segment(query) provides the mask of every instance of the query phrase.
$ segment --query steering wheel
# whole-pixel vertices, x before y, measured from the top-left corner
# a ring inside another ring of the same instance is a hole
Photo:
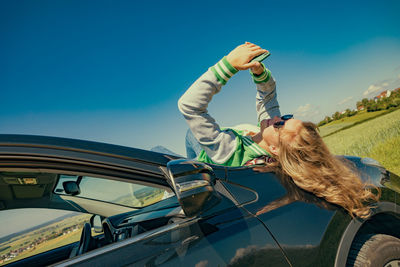
[[[91,233],[91,226],[89,223],[85,223],[83,228],[82,232],[78,249],[76,255],[80,255],[88,251],[90,247],[93,242],[92,240],[93,240]]]

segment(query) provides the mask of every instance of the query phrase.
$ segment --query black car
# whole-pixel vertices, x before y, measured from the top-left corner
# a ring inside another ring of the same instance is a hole
[[[300,189],[290,180],[271,173],[254,171],[253,167],[224,167],[206,164],[170,155],[114,145],[85,141],[51,137],[16,135],[0,135],[0,217],[2,231],[7,230],[0,238],[0,264],[10,266],[197,266],[399,266],[400,258],[400,178],[384,169],[376,162],[367,158],[347,157],[358,169],[362,177],[382,188],[382,196],[370,219],[351,218],[343,209]],[[54,209],[68,211],[49,218],[48,212]],[[39,225],[31,226],[38,217],[42,217]],[[372,265],[364,265],[369,259]]]

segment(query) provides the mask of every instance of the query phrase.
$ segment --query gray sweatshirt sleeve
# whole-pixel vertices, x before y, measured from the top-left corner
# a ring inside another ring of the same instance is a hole
[[[256,107],[258,118],[258,122],[259,124],[262,120],[272,118],[276,116],[280,117],[281,115],[278,102],[277,100],[276,85],[275,81],[271,74],[269,70],[265,68],[263,63],[264,68],[264,72],[259,75],[254,75],[252,72],[253,79],[257,86],[256,103]]]
[[[223,164],[230,158],[237,148],[237,139],[233,132],[229,130],[222,131],[216,121],[208,113],[207,107],[215,94],[217,94],[230,78],[238,71],[224,58],[196,80],[182,96],[178,102],[178,108],[186,120],[193,134],[212,161],[218,164]],[[254,81],[257,85],[257,106],[258,120],[276,116],[280,116],[279,106],[277,101],[275,85],[275,81],[272,77],[270,72],[264,67],[264,73],[257,76],[252,74]]]
[[[221,88],[237,71],[224,58],[196,80],[182,96],[178,102],[178,108],[183,115],[195,137],[199,142],[207,154],[215,163],[222,164],[228,160],[236,150],[237,142],[236,137],[231,130],[222,131],[214,119],[208,114],[207,107],[213,96],[219,92]]]

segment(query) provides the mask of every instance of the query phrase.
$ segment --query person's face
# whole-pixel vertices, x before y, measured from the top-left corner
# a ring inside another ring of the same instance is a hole
[[[274,123],[283,120],[279,117],[275,116],[273,119],[265,120],[261,121],[260,126],[262,134],[262,138],[269,148],[270,152],[277,155],[279,148],[279,142],[280,138],[283,142],[291,142],[293,139],[293,134],[289,134],[287,135],[283,133],[287,132],[290,133],[294,133],[294,135],[298,134],[302,126],[302,121],[297,119],[290,119],[286,121],[284,125],[280,128],[275,128]]]

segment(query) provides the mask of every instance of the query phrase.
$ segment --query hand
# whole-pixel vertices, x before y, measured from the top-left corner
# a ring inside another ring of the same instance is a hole
[[[257,172],[273,172],[276,170],[272,167],[267,165],[263,166],[261,166],[253,167],[253,170]]]
[[[261,75],[264,71],[264,67],[261,63],[256,61],[256,63],[259,63],[256,66],[252,67],[251,68],[251,72],[256,75]]]
[[[276,116],[273,118],[269,119],[265,119],[260,122],[260,130],[262,131],[266,128],[272,125],[277,122],[283,120],[280,117]]]
[[[245,70],[250,68],[254,68],[255,71],[259,71],[261,66],[260,62],[254,61],[256,62],[250,62],[253,58],[257,56],[262,54],[267,51],[256,45],[249,42],[245,42],[247,43],[240,45],[230,52],[227,56],[227,61],[234,67],[239,70]],[[261,74],[261,71],[260,73],[254,72],[253,73],[257,74]]]

